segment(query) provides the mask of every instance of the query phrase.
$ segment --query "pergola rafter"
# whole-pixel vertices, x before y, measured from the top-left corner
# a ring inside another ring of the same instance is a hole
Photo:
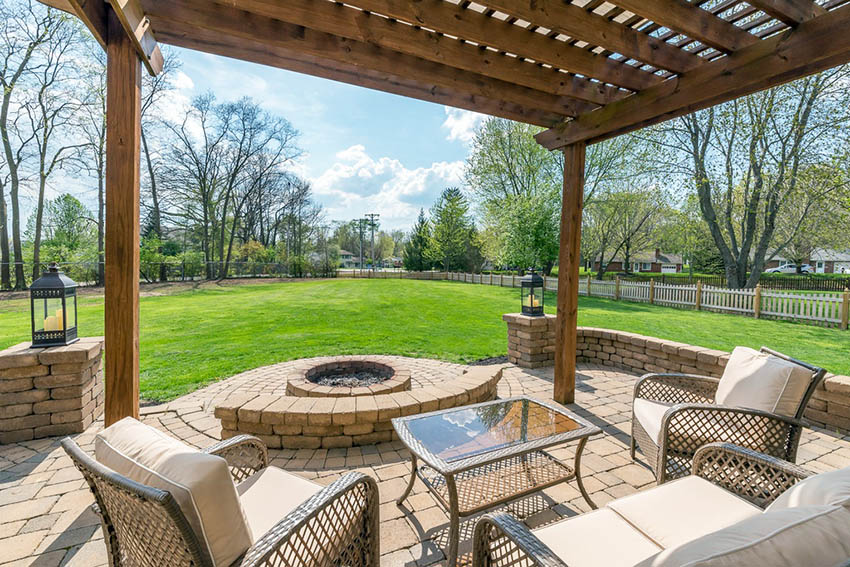
[[[40,0],[79,16],[108,53],[108,104],[107,227],[106,336],[107,424],[138,410],[138,168],[126,166],[126,160],[138,160],[137,69],[126,55],[129,51],[155,75],[163,64],[157,41],[296,71],[347,83],[548,127],[536,137],[540,144],[565,154],[558,303],[558,345],[555,374],[555,399],[565,403],[574,401],[576,307],[585,145],[808,75],[850,61],[850,0],[394,0]]]

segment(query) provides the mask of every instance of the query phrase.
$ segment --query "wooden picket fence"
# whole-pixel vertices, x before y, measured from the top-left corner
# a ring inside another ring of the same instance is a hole
[[[596,280],[589,277],[580,279],[579,295],[655,304],[665,306],[743,315],[758,318],[796,321],[847,330],[850,317],[850,291],[846,290],[840,293],[803,293],[764,289],[760,285],[753,289],[730,289],[702,284],[698,282],[694,285],[681,285],[657,283],[653,280],[642,282],[622,280]],[[339,277],[386,279],[417,279],[457,281],[485,285],[516,288],[520,287],[521,277],[516,275],[481,274],[429,271],[425,272],[383,271],[372,272],[364,270],[340,273]],[[557,292],[558,282],[557,277],[544,277],[544,286],[547,291]]]

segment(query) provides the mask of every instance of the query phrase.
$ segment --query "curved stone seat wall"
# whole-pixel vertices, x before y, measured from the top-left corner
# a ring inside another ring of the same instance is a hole
[[[248,393],[234,394],[215,407],[214,414],[221,422],[223,439],[243,433],[255,435],[272,448],[333,448],[372,444],[395,439],[391,422],[393,418],[460,406],[494,399],[502,371],[502,366],[470,367],[467,372],[450,380],[406,391],[371,396],[331,397],[300,397],[284,395],[260,395]]]

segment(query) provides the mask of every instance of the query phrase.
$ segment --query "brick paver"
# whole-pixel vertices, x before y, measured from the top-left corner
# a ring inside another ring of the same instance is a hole
[[[97,518],[89,508],[92,499],[80,476],[58,444],[58,437],[0,446],[0,567],[66,565],[89,567],[106,565],[106,551]],[[393,501],[405,489],[409,455],[398,441],[360,447],[329,449],[289,449],[269,451],[272,464],[326,485],[348,470],[359,470],[379,480],[382,526],[382,567],[443,565],[448,523],[447,516],[417,479],[411,497],[399,508]],[[577,386],[577,403],[569,407],[601,427],[604,433],[587,444],[582,462],[586,487],[598,505],[655,484],[640,455],[636,465],[627,457],[631,396],[635,375],[608,367],[580,365]],[[213,406],[237,390],[270,395],[284,392],[285,386],[268,368],[240,374],[162,406],[143,408],[143,420],[199,448],[218,441],[220,426],[212,416]],[[534,528],[589,509],[573,484],[562,484],[505,507]],[[797,460],[816,472],[850,465],[850,437],[821,429],[806,429]],[[525,395],[551,400],[553,369],[525,370],[509,365],[498,388],[500,397]],[[460,373],[462,366],[437,361],[408,359],[414,382],[424,385]],[[100,421],[74,437],[85,450],[92,450],[94,434],[103,426]],[[569,458],[574,454],[569,446],[552,451],[560,458]],[[463,534],[469,534],[474,521],[465,523]]]

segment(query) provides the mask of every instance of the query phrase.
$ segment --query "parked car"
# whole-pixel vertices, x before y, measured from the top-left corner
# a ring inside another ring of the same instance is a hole
[[[790,264],[788,265],[782,266],[765,270],[766,273],[797,274],[797,269],[796,265]],[[801,274],[810,274],[815,272],[815,269],[811,265],[807,264],[803,264],[801,267]]]

